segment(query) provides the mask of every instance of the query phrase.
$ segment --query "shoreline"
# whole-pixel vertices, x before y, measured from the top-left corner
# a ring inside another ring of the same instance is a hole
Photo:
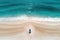
[[[12,17],[4,18],[0,18],[0,24],[17,24],[30,23],[36,23],[48,25],[60,25],[60,18],[49,18],[45,17],[47,18],[41,17],[31,17],[25,16],[21,16],[19,17]]]
[[[60,18],[56,18],[48,17],[31,17],[33,16],[30,17],[26,16],[22,15],[24,16],[12,17],[2,17],[1,16],[0,21],[9,21],[7,20],[12,21],[16,20],[14,21],[19,20],[30,20],[41,21],[54,21],[52,22],[60,21]]]

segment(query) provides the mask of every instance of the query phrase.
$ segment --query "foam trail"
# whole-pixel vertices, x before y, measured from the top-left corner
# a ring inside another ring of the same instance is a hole
[[[23,16],[13,17],[9,17],[3,18],[5,17],[1,18],[0,17],[0,21],[12,21],[16,20],[14,21],[19,20],[32,20],[43,21],[60,21],[60,18],[56,18],[48,17],[31,17],[33,16],[29,17],[26,15],[21,15]]]

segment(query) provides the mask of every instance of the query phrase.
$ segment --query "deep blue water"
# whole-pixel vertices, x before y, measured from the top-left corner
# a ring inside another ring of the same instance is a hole
[[[28,16],[38,16],[51,17],[60,17],[60,0],[46,0],[48,1],[44,0],[0,0],[0,17],[11,17],[24,15],[24,14]]]

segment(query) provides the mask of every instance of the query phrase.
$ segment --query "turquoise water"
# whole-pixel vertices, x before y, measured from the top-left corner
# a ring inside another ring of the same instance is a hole
[[[24,15],[24,14],[28,16],[38,16],[51,17],[60,17],[60,0],[46,0],[48,1],[44,0],[40,1],[42,0],[0,0],[0,17],[12,17]]]

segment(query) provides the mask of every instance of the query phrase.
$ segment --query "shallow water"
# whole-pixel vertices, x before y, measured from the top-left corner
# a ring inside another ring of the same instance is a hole
[[[47,0],[49,1],[43,0],[36,0],[38,1],[34,0],[0,0],[0,17],[11,17],[23,15],[32,16],[38,16],[51,17],[60,17],[60,1],[58,0]]]

